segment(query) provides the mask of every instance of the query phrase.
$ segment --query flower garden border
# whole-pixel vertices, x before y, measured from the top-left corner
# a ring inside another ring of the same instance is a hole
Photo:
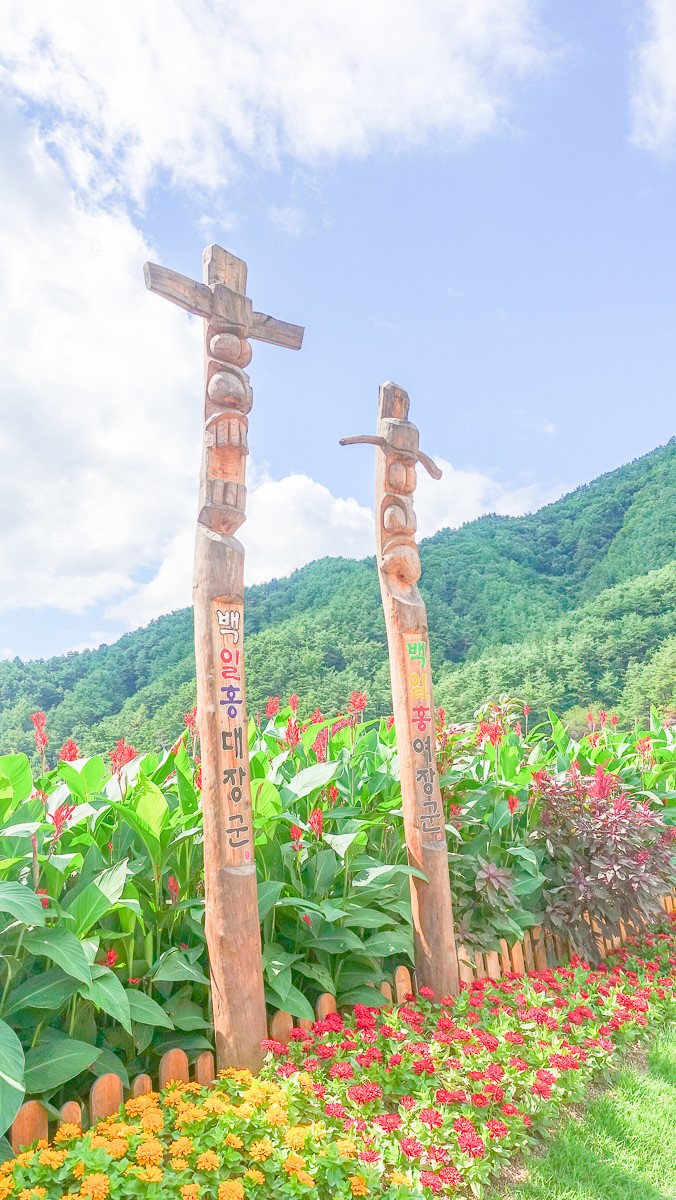
[[[568,959],[568,950],[563,941],[542,927],[535,927],[510,948],[503,938],[500,953],[494,951],[470,955],[463,946],[457,947],[461,981],[467,985],[479,978],[497,979],[509,972],[523,974],[564,964]],[[61,1108],[57,1126],[67,1122],[79,1123],[84,1129],[117,1112],[125,1099],[123,1082],[117,1074],[108,1073],[99,1077],[91,1087],[87,1105],[78,1100],[69,1100]],[[17,1153],[37,1140],[49,1138],[50,1112],[39,1100],[29,1100],[23,1104],[8,1132],[13,1151]],[[161,1090],[171,1080],[190,1082],[190,1068],[187,1054],[181,1048],[172,1048],[161,1057],[157,1082]],[[395,969],[392,985],[387,981],[380,984],[379,990],[387,1001],[403,1002],[406,995],[414,990],[409,968],[401,965]],[[269,1021],[269,1035],[280,1041],[286,1041],[293,1027],[310,1028],[311,1022],[305,1018],[296,1023],[292,1015],[278,1010]],[[216,1076],[215,1059],[212,1051],[203,1051],[194,1062],[193,1081],[208,1087]],[[335,996],[324,992],[318,999],[315,1007],[318,1021],[337,1010]],[[132,1081],[129,1094],[135,1097],[151,1092],[154,1085],[149,1074],[140,1074]],[[622,926],[619,934],[611,939],[597,938],[601,957],[619,947],[628,937]],[[676,913],[676,896],[661,896],[664,909],[669,914]]]

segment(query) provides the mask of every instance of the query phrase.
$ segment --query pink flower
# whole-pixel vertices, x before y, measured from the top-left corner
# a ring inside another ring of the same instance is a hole
[[[526,717],[530,714],[531,710],[530,706],[528,704],[524,704],[523,707],[522,711],[524,716]]]
[[[72,738],[68,738],[59,751],[57,756],[59,761],[72,762],[80,758],[80,750],[76,743]]]
[[[615,728],[618,724],[619,720],[619,718],[617,714],[611,714],[610,718],[610,722]]]
[[[271,718],[275,716],[279,711],[280,703],[279,696],[268,697],[265,711],[266,717]]]

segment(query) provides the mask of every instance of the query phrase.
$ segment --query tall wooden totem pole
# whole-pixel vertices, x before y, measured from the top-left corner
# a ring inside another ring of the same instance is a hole
[[[198,713],[201,748],[207,945],[209,952],[217,1065],[256,1068],[262,1060],[260,1045],[267,1032],[262,968],[249,769],[244,667],[244,549],[234,535],[245,519],[248,415],[253,398],[246,367],[251,359],[250,337],[297,350],[301,346],[304,329],[253,311],[251,301],[246,295],[247,265],[215,244],[205,249],[203,284],[148,262],[144,268],[146,287],[205,320],[205,378],[204,435],[193,587]]]
[[[408,420],[409,398],[405,391],[389,381],[380,387],[378,434],[341,439],[341,445],[368,443],[377,446],[376,477],[376,532],[377,562],[388,640],[394,713],[399,759],[406,843],[409,863],[423,872],[429,882],[410,876],[417,985],[431,987],[437,997],[458,992],[458,966],[455,946],[444,814],[436,768],[435,722],[426,609],[417,585],[421,573],[413,499],[416,483],[416,465],[419,461],[435,480],[442,476],[434,462],[419,450],[419,429]]]

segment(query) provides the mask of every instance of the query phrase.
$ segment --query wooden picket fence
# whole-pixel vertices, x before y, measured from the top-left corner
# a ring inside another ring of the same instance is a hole
[[[99,1077],[91,1087],[87,1104],[70,1100],[61,1107],[58,1120],[52,1122],[48,1109],[39,1100],[30,1100],[23,1104],[11,1126],[10,1141],[15,1153],[39,1139],[47,1139],[54,1128],[71,1121],[86,1128],[117,1112],[125,1099],[125,1090],[120,1076],[109,1072]],[[468,953],[463,945],[458,948],[460,980],[466,984],[481,978],[497,979],[508,972],[525,973],[560,965],[569,959],[568,947],[562,940],[541,927],[535,927],[510,948],[504,939],[500,951]],[[181,1048],[167,1050],[160,1060],[157,1085],[161,1089],[171,1080],[191,1082],[189,1059]],[[401,1003],[414,989],[410,970],[402,965],[395,970],[392,983],[385,981],[378,986],[386,1000]],[[312,1023],[307,1018],[297,1021],[287,1012],[277,1011],[269,1022],[270,1037],[286,1042],[293,1026],[310,1029]],[[195,1059],[192,1080],[204,1086],[211,1085],[216,1073],[214,1054],[205,1050]],[[335,996],[324,992],[318,999],[315,1008],[317,1019],[321,1020],[337,1009]],[[132,1082],[128,1095],[135,1097],[151,1092],[155,1086],[150,1075],[140,1074]],[[620,934],[612,939],[597,938],[602,956],[619,947],[625,939],[625,931],[622,926]],[[667,913],[676,912],[676,898],[666,895],[661,900]]]

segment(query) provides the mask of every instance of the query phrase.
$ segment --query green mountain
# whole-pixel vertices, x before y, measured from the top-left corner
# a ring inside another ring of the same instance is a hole
[[[452,719],[467,719],[489,696],[507,691],[525,698],[537,716],[550,704],[571,715],[594,704],[619,709],[626,719],[644,716],[652,702],[665,710],[676,704],[676,438],[666,445],[524,518],[485,516],[457,530],[443,530],[421,544],[422,590],[428,606],[437,694]],[[42,661],[0,663],[0,750],[32,750],[31,710],[46,710],[52,748],[72,735],[87,752],[106,749],[123,736],[141,750],[170,742],[182,725],[182,714],[195,703],[191,610],[185,609],[161,618],[110,646]],[[370,714],[391,710],[385,634],[374,560],[325,559],[312,563],[286,578],[247,589],[247,662],[249,710],[261,709],[269,695],[299,692],[303,708],[343,708],[353,688],[368,692]]]

